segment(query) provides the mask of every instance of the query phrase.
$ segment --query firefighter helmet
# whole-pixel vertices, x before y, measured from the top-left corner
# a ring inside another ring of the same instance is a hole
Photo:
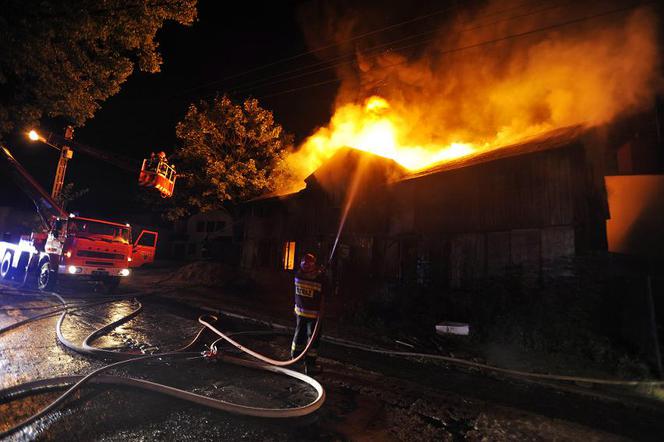
[[[303,257],[300,264],[301,269],[305,272],[312,272],[316,270],[316,257],[313,253],[308,253],[303,256]]]

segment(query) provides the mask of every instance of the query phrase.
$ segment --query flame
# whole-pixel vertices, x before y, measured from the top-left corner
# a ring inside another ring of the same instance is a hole
[[[548,7],[546,13],[530,15],[529,19],[507,20],[501,25],[483,26],[489,12],[505,8],[503,2],[490,2],[484,9],[459,15],[459,23],[452,22],[417,56],[407,56],[396,51],[374,54],[357,49],[357,66],[340,68],[338,74],[342,80],[331,121],[305,140],[297,151],[286,158],[286,166],[301,188],[302,179],[317,169],[340,148],[349,147],[391,159],[411,171],[426,169],[433,165],[516,143],[554,129],[576,125],[590,126],[604,124],[625,113],[640,110],[651,105],[654,94],[662,85],[655,13],[646,7],[602,21],[588,21],[571,28],[536,35],[526,39],[509,39],[498,44],[444,56],[450,48],[475,46],[482,42],[553,25],[585,11]],[[596,9],[584,13],[602,12],[600,3],[587,6]],[[347,17],[340,17],[340,24],[356,23]]]
[[[393,112],[388,101],[382,97],[374,95],[366,99],[362,105],[348,104],[340,107],[335,113],[329,125],[319,129],[305,141],[299,152],[288,158],[292,169],[304,169],[310,173],[341,148],[352,148],[393,160],[410,171],[422,170],[435,164],[469,155],[478,150],[474,145],[460,141],[452,142],[447,145],[409,145],[407,135],[404,131],[407,127],[395,112]]]

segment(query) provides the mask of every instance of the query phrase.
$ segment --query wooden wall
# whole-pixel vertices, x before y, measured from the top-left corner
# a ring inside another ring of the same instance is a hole
[[[592,159],[583,143],[575,142],[561,148],[544,150],[390,183],[386,176],[373,171],[363,183],[352,206],[340,243],[345,247],[338,260],[346,260],[351,271],[383,281],[461,287],[475,280],[503,273],[506,269],[517,266],[529,273],[539,273],[545,262],[572,255],[589,247],[603,247],[594,237],[606,218],[605,189],[598,187]],[[352,169],[347,171],[347,179],[336,177],[336,182],[344,184],[342,195],[332,186],[311,178],[305,190],[285,198],[274,198],[249,204],[245,225],[245,247],[242,264],[246,268],[266,267],[279,270],[283,241],[296,241],[298,257],[306,251],[313,250],[325,257],[331,248],[342,211],[348,179],[352,176]]]

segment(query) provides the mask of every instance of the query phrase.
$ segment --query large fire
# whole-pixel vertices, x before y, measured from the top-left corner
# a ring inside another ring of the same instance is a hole
[[[409,145],[407,137],[401,131],[405,127],[396,114],[391,111],[389,103],[384,99],[378,96],[370,96],[363,105],[348,104],[343,106],[336,111],[329,126],[319,130],[307,140],[303,146],[304,151],[316,152],[318,157],[323,159],[342,147],[349,147],[364,151],[393,160],[410,170],[417,170],[422,169],[445,160],[453,159],[470,154],[476,150],[471,144],[460,142],[453,142],[446,146],[427,146]]]
[[[661,85],[656,19],[652,10],[644,7],[521,39],[509,39],[484,47],[481,43],[554,25],[579,15],[591,15],[609,9],[604,2],[596,2],[576,9],[548,7],[548,13],[530,14],[529,19],[507,20],[487,27],[486,17],[505,7],[505,2],[494,2],[479,10],[460,15],[415,55],[391,51],[374,54],[355,46],[356,64],[338,68],[337,74],[342,80],[333,114],[329,124],[316,130],[285,163],[301,187],[303,178],[315,170],[340,148],[350,147],[392,159],[410,171],[426,169],[435,164],[498,148],[565,126],[605,124],[621,114],[651,106],[654,93]],[[474,47],[474,49],[449,55],[449,48]],[[361,33],[364,29],[350,29],[349,33]],[[348,22],[348,17],[339,17],[339,23]],[[314,36],[321,34],[316,26]],[[331,29],[345,28],[338,24]]]

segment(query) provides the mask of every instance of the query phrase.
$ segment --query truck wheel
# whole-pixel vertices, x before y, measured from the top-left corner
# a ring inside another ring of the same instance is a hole
[[[116,290],[120,283],[121,279],[121,277],[116,277],[110,276],[103,280],[103,284],[104,286],[105,292],[109,294],[114,292]]]
[[[13,255],[10,251],[7,251],[4,256],[0,265],[0,280],[10,279],[10,276],[12,259]]]
[[[56,279],[56,273],[50,269],[50,264],[48,260],[44,260],[38,267],[37,280],[37,288],[42,291],[51,291],[55,287]]]

